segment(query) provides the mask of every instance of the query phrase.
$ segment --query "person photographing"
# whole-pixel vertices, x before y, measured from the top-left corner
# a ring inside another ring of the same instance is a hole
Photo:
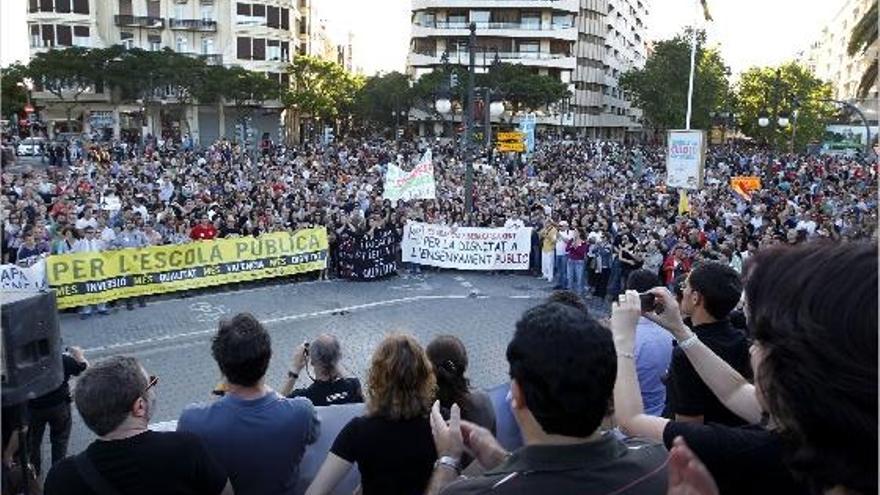
[[[364,402],[360,381],[355,377],[344,377],[339,362],[342,356],[340,343],[335,336],[328,334],[322,334],[310,343],[306,342],[298,346],[294,352],[290,369],[285,382],[279,392],[289,398],[304,397],[310,399],[315,406],[326,406],[338,404],[357,403]],[[307,366],[309,362],[314,372],[314,376],[309,375],[313,382],[308,387],[295,389],[296,384],[304,372],[308,373]]]

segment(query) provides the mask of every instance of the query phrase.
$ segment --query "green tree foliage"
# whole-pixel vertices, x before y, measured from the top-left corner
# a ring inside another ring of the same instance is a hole
[[[13,64],[1,70],[0,71],[0,100],[2,102],[2,117],[7,119],[12,112],[17,115],[22,113],[27,102],[27,89],[19,84],[23,85],[27,74],[26,67],[20,64]]]
[[[60,105],[65,109],[67,124],[69,129],[73,110],[79,103],[81,97],[102,81],[101,73],[96,71],[99,67],[99,61],[98,52],[80,47],[72,47],[64,50],[51,50],[36,54],[31,60],[28,66],[27,75],[33,79],[37,90],[41,88],[50,93],[57,98]]]
[[[491,66],[487,74],[478,74],[476,84],[483,87],[488,87],[498,91],[510,105],[510,111],[514,114],[524,111],[533,111],[559,101],[570,95],[566,85],[557,79],[547,76],[534,73],[530,68],[519,64],[498,63]]]
[[[648,58],[644,68],[628,71],[620,77],[620,87],[631,93],[635,106],[642,109],[648,124],[656,130],[685,128],[691,45],[691,32],[688,30],[671,39],[658,42],[653,52]],[[705,47],[705,33],[698,32],[691,127],[697,129],[708,129],[711,124],[710,112],[724,110],[730,103],[730,86],[728,79],[730,72],[717,49]]]
[[[364,82],[361,78],[345,71],[339,64],[316,57],[297,55],[288,68],[291,81],[291,89],[285,93],[282,97],[285,106],[315,117],[326,119],[333,119],[350,110],[355,95]]]
[[[397,71],[386,74],[381,74],[369,77],[354,97],[353,106],[355,116],[359,119],[384,125],[393,125],[394,121],[392,112],[396,111],[407,110],[411,107],[412,97],[409,77]]]
[[[742,73],[736,88],[736,94],[738,123],[743,133],[758,140],[769,142],[783,149],[787,149],[792,135],[793,123],[783,129],[776,125],[778,117],[782,115],[792,119],[795,108],[797,108],[795,147],[800,150],[808,143],[818,140],[823,136],[826,123],[834,114],[834,106],[822,99],[830,99],[832,94],[830,86],[816,78],[805,68],[793,62],[776,67],[752,68]],[[765,128],[759,127],[758,120],[761,115],[767,116],[771,124]]]
[[[875,0],[871,6],[856,25],[852,29],[847,48],[847,52],[850,57],[863,53],[878,40],[878,1]],[[861,78],[857,94],[860,99],[866,97],[870,92],[872,88],[878,84],[878,61],[877,57],[873,57],[869,65],[866,69]]]

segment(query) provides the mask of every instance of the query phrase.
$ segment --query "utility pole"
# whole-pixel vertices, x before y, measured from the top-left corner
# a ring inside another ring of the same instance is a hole
[[[471,221],[473,209],[473,163],[472,142],[474,119],[474,110],[475,96],[474,92],[475,76],[476,42],[476,24],[472,21],[469,26],[470,32],[469,45],[468,101],[467,108],[465,136],[465,141],[463,149],[466,162],[465,191],[465,210],[468,223]]]

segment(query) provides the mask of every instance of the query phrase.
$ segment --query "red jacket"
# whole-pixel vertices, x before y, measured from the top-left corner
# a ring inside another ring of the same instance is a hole
[[[677,275],[690,272],[691,267],[691,260],[687,258],[682,259],[676,267],[675,262],[675,258],[674,254],[669,254],[664,261],[662,268],[664,276],[664,282],[667,286],[672,283]]]

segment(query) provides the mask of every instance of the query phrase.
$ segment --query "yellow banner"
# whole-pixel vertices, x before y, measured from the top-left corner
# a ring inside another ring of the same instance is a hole
[[[47,257],[46,268],[48,283],[56,292],[59,309],[100,303],[122,298],[170,292],[202,287],[302,273],[326,268],[328,244],[326,229],[321,227],[293,232],[277,232],[256,237],[245,237],[193,242],[185,244],[122,249],[95,253],[78,253]]]
[[[500,152],[520,152],[520,153],[525,151],[525,147],[524,143],[504,142],[498,142],[496,148],[496,150]]]
[[[524,133],[515,131],[510,132],[498,132],[496,135],[497,141],[522,141],[524,138]]]
[[[732,190],[746,201],[750,201],[752,192],[761,189],[761,179],[757,176],[735,176],[730,178],[730,186]]]

